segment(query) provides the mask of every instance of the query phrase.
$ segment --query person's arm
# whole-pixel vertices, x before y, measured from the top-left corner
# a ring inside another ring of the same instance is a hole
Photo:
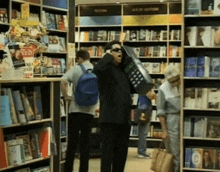
[[[61,83],[61,90],[63,94],[65,100],[70,101],[72,101],[72,97],[70,96],[68,96],[68,81],[64,78],[62,78]]]
[[[158,95],[157,106],[157,115],[159,118],[161,126],[163,131],[162,135],[162,139],[166,139],[168,136],[166,121],[166,115],[165,111],[166,107],[166,102],[164,93],[159,89]]]

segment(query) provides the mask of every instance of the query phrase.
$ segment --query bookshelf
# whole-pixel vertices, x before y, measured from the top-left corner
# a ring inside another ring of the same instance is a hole
[[[180,135],[181,143],[181,148],[180,150],[181,154],[180,171],[219,171],[218,163],[219,141],[219,133],[215,134],[218,129],[216,129],[216,124],[220,121],[218,113],[219,113],[219,108],[217,103],[216,105],[214,99],[217,94],[218,96],[219,81],[218,71],[214,70],[219,66],[218,62],[215,66],[214,61],[218,59],[220,52],[218,42],[218,28],[220,25],[219,21],[220,15],[217,1],[191,1],[183,0],[184,21],[183,23],[184,31],[182,34],[184,40],[183,53],[183,57],[182,67],[184,70],[182,78],[181,113],[181,131]],[[204,41],[204,37],[207,36],[205,44]],[[193,66],[193,60],[195,60],[194,67]],[[194,159],[196,155],[197,160]],[[199,127],[200,124],[203,127]]]
[[[149,2],[147,3],[130,3],[110,4],[82,5],[78,4],[75,9],[76,13],[75,21],[76,25],[75,37],[76,49],[85,49],[90,52],[91,60],[94,64],[100,59],[103,53],[103,48],[107,42],[113,39],[119,40],[121,44],[133,47],[140,61],[145,65],[156,85],[155,89],[158,88],[164,78],[163,71],[167,64],[181,64],[182,60],[182,39],[183,19],[182,2]],[[150,137],[152,138],[147,138],[149,147],[158,147],[161,139]],[[156,126],[156,128],[160,128],[160,122],[152,122],[150,126]],[[133,140],[130,146],[137,146],[137,139]],[[158,66],[153,70],[152,71],[153,66]],[[152,107],[156,111],[156,105]],[[131,36],[134,31],[134,38]],[[159,91],[155,90],[155,94]],[[132,141],[135,137],[131,137]]]
[[[62,76],[67,68],[69,55],[68,54],[69,32],[68,27],[69,29],[69,22],[71,25],[71,29],[74,22],[68,20],[69,16],[69,2],[66,0],[55,1],[49,0],[9,0],[1,3],[1,14],[5,11],[7,12],[7,22],[0,22],[1,30],[0,28],[0,33],[4,33],[8,31],[10,27],[10,24],[13,19],[19,19],[21,12],[21,5],[25,3],[29,3],[30,13],[30,17],[35,20],[39,20],[42,24],[47,30],[47,36],[41,39],[40,42],[42,42],[48,47],[46,51],[42,53],[38,53],[34,56],[38,58],[41,57],[47,57],[48,61],[47,65],[41,66],[42,70],[35,70],[34,74],[36,78],[37,77],[45,77],[49,75],[56,76]],[[0,59],[4,58],[3,57],[4,51],[0,51]],[[58,42],[57,44],[54,42]]]
[[[14,103],[14,106],[8,104],[12,101],[1,102],[1,106],[10,108],[10,112],[8,113],[1,112],[0,141],[1,156],[0,171],[16,171],[20,169],[29,168],[32,170],[40,168],[49,168],[52,172],[59,171],[57,168],[59,163],[58,154],[54,154],[51,148],[52,137],[54,133],[56,144],[59,137],[59,131],[55,127],[60,124],[57,118],[60,107],[56,105],[60,104],[59,98],[60,96],[57,92],[60,87],[60,79],[47,78],[45,79],[34,78],[32,79],[6,80],[1,80],[0,86],[1,92],[1,100],[5,97],[11,97]],[[25,99],[22,95],[23,94],[28,98],[29,106],[32,110],[27,111],[23,103]],[[26,122],[21,122],[21,116],[24,111]],[[41,118],[37,120],[37,113],[41,113]],[[17,109],[24,109],[23,112],[18,113]],[[33,113],[34,118],[30,119],[29,116]],[[23,106],[18,105],[18,100]],[[19,95],[15,94],[19,89]],[[9,119],[9,123],[3,119]],[[59,144],[57,144],[57,148],[59,151]],[[16,99],[14,95],[18,95]],[[16,110],[13,111],[13,106]],[[17,99],[21,96],[20,100]],[[11,90],[11,96],[9,90]]]

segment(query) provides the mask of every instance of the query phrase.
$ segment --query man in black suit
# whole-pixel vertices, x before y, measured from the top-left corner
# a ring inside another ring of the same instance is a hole
[[[125,165],[127,157],[130,128],[131,102],[131,90],[129,81],[127,76],[122,68],[122,64],[121,63],[123,59],[122,54],[122,50],[119,41],[112,41],[107,43],[105,47],[105,54],[101,60],[99,60],[97,64],[94,68],[94,72],[97,76],[100,95],[100,118],[99,120],[101,128],[103,140],[102,141],[101,169],[101,172],[123,172]]]

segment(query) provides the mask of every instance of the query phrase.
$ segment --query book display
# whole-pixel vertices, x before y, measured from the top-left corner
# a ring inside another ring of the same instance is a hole
[[[11,66],[15,67],[21,67],[24,72],[24,77],[32,77],[57,76],[61,76],[65,73],[68,59],[68,48],[67,44],[68,40],[68,9],[63,7],[58,7],[59,4],[48,5],[51,1],[30,0],[32,1],[24,0],[10,0],[2,3],[0,9],[1,18],[0,19],[1,30],[0,39],[0,54],[1,60],[0,64],[1,74],[4,73],[4,70]],[[64,0],[60,0],[60,5],[64,5],[68,1]]]
[[[43,168],[46,171],[58,171],[56,168],[58,167],[59,161],[57,150],[59,146],[56,139],[59,137],[57,129],[53,129],[60,123],[57,121],[58,111],[60,110],[59,103],[59,94],[56,93],[57,89],[60,89],[60,79],[38,79],[35,78],[31,79],[9,80],[1,80],[1,106],[0,131],[0,144],[1,156],[0,171],[38,171]]]
[[[181,171],[219,171],[219,126],[219,81],[219,57],[220,53],[219,48],[219,16],[220,18],[219,7],[220,1],[216,0],[203,0],[199,1],[193,0],[182,0],[185,9],[184,22],[184,51],[183,49],[184,59],[182,65],[184,70],[183,77],[182,88],[184,88],[182,91],[181,134]]]
[[[162,84],[164,77],[163,72],[167,65],[170,64],[176,65],[180,67],[182,56],[182,6],[180,2],[174,2],[152,3],[135,4],[122,4],[110,5],[76,5],[76,15],[75,20],[76,26],[75,37],[76,49],[85,49],[89,51],[91,57],[91,61],[95,64],[102,56],[104,52],[104,47],[106,43],[112,40],[117,40],[121,42],[121,45],[126,45],[132,47],[136,55],[141,61],[149,72],[155,84],[155,88],[154,89],[157,94],[158,87]],[[161,142],[161,131],[160,122],[156,118],[152,121],[149,133],[148,140],[154,142],[154,146],[150,144],[147,145],[153,147]],[[132,126],[131,135],[131,142],[135,141],[129,146],[136,146],[138,137],[136,130],[137,126]],[[156,114],[156,101],[153,102],[154,113]]]

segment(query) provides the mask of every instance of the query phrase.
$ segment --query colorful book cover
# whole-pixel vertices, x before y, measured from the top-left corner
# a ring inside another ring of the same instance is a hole
[[[210,148],[208,149],[203,149],[203,169],[214,169],[215,157],[215,150]]]
[[[26,119],[24,110],[20,94],[20,91],[18,90],[16,91],[12,91],[12,95],[14,100],[15,105],[18,116],[19,122],[22,123],[26,123],[27,121]]]
[[[7,167],[8,166],[7,162],[7,158],[6,147],[5,148],[6,145],[4,143],[4,138],[3,131],[0,127],[0,153],[1,151],[0,156],[0,161],[1,159],[0,164],[0,169],[3,168]]]
[[[191,163],[192,153],[192,149],[190,148],[185,148],[185,167],[191,167]]]
[[[39,143],[39,137],[37,132],[32,132],[31,134],[30,132],[30,137],[31,147],[32,155],[34,159],[42,157],[41,156],[41,155]]]
[[[201,148],[192,148],[192,162],[191,167],[194,168],[202,169],[203,159],[203,149]]]
[[[27,134],[28,135],[17,136],[16,139],[22,139],[24,144],[24,149],[25,161],[29,161],[29,160],[33,159],[32,153],[31,150],[30,136]]]
[[[41,91],[41,87],[39,86],[34,86],[34,92],[36,92],[36,101],[37,113],[38,119],[43,119],[43,113],[42,104]]]
[[[205,57],[203,56],[201,56],[197,58],[197,77],[204,77],[205,67],[204,69],[205,65]]]
[[[8,95],[1,95],[1,120],[0,122],[1,126],[8,126],[12,125],[12,122],[10,112],[9,103],[9,99]]]
[[[48,157],[50,154],[50,146],[51,138],[50,140],[51,136],[51,129],[52,128],[49,127],[45,128],[40,131],[39,130],[38,136],[39,134],[39,145],[40,151],[42,155],[42,157]]]
[[[220,138],[220,118],[218,117],[209,117],[207,118],[206,131],[207,129],[206,137],[209,138]]]
[[[200,12],[200,1],[198,0],[186,0],[186,6],[185,11],[186,9],[186,14],[193,14],[193,15],[201,13]]]

